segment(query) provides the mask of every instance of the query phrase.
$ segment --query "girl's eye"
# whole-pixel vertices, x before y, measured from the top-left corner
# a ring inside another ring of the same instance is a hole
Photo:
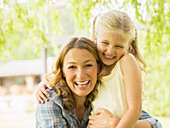
[[[124,47],[118,45],[115,47],[119,48],[123,48]]]
[[[86,67],[90,67],[94,65],[91,64],[87,64]]]
[[[101,43],[107,45],[110,43],[104,42]]]

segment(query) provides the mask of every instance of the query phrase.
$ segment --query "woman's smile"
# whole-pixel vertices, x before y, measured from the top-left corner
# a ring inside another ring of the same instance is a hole
[[[74,82],[75,86],[76,86],[80,89],[84,89],[85,88],[90,84],[90,80],[86,81],[79,82],[81,81],[77,82]]]

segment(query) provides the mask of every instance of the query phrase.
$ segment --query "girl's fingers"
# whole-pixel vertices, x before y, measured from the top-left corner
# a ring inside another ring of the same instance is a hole
[[[92,115],[90,115],[89,118],[89,120],[94,120],[96,118]]]
[[[46,84],[47,88],[49,88],[51,91],[53,89],[50,85],[46,83],[45,86]]]
[[[44,99],[43,101],[42,98],[38,95],[36,95],[36,100],[37,98],[38,103],[44,103]]]
[[[44,94],[44,92],[40,91],[39,93],[39,97],[43,100],[48,101],[48,99]],[[47,93],[48,93],[48,92],[47,91]]]
[[[48,101],[48,98],[46,96],[50,97],[50,95],[47,91],[46,88],[48,88],[45,82],[41,81],[43,82],[41,82],[38,84],[38,88],[36,94],[36,98],[38,101],[39,102],[44,103],[44,101]]]
[[[39,102],[44,103],[44,99],[46,101],[48,101],[48,98],[43,94],[44,93],[40,91],[42,90],[38,90],[36,93],[36,98],[38,101]]]
[[[95,111],[95,115],[98,115],[102,113],[103,111],[104,113],[104,109],[103,108],[99,108]]]
[[[52,88],[48,82],[41,81],[38,85],[40,88],[43,87],[46,89],[47,88],[51,90],[52,90]]]
[[[92,125],[88,125],[89,128],[94,128],[96,127]]]
[[[95,113],[95,115],[99,115],[103,113],[106,113],[108,116],[113,117],[115,116],[111,113],[111,112],[104,108],[98,108]]]
[[[43,86],[47,84],[43,81],[41,81],[38,85],[39,88],[43,87]]]
[[[93,128],[95,123],[93,120],[89,120],[89,126],[88,124],[89,128]]]
[[[47,96],[50,97],[50,95],[43,86],[41,89],[40,87],[40,91]],[[45,96],[42,97],[45,101],[44,97]]]

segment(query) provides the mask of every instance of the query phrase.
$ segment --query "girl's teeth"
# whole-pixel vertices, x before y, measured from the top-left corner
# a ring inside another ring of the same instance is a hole
[[[114,58],[106,55],[104,56],[111,59],[112,58]]]

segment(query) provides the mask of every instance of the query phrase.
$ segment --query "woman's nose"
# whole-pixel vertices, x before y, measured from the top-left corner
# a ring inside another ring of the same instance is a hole
[[[82,80],[80,79],[84,78],[85,74],[85,71],[81,68],[80,67],[77,71],[77,74],[76,74],[79,79]]]

